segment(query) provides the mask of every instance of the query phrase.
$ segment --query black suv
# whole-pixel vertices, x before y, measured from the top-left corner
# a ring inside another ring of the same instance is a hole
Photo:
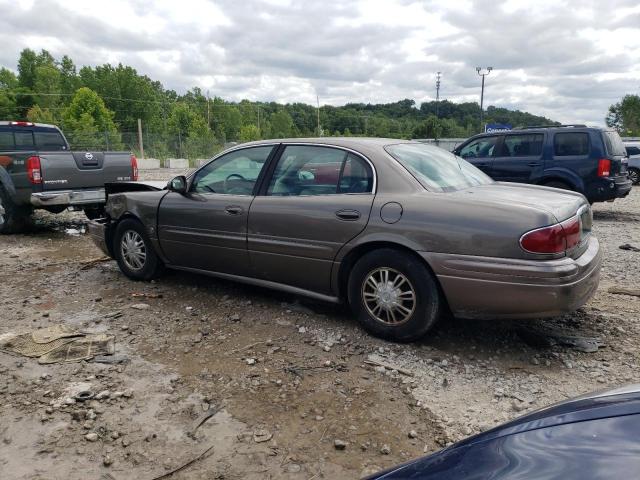
[[[496,180],[501,181],[537,184],[580,192],[592,203],[611,200],[629,195],[632,185],[627,172],[627,153],[617,131],[582,125],[563,125],[548,127],[529,127],[499,132],[476,135],[457,147],[453,152],[470,162]]]

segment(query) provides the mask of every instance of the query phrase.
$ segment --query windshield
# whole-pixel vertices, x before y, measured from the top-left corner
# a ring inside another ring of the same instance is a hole
[[[608,154],[614,156],[627,156],[627,154],[623,143],[619,135],[616,131],[609,130],[603,132],[607,151]]]
[[[437,147],[418,143],[407,143],[386,146],[385,150],[400,163],[428,190],[444,192],[458,190],[474,186],[493,183],[491,178],[465,160]]]

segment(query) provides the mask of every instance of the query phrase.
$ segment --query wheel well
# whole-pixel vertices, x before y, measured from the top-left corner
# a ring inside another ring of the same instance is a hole
[[[403,245],[392,242],[377,241],[373,242],[367,243],[358,246],[349,252],[341,262],[338,277],[338,293],[339,297],[348,303],[348,285],[349,275],[353,267],[360,258],[372,251],[384,248],[389,248],[404,252],[412,256],[427,269],[432,274],[445,305],[448,312],[449,310],[448,301],[440,284],[439,280],[426,260],[412,249]]]
[[[119,223],[125,220],[130,219],[137,221],[142,224],[139,218],[132,214],[127,212],[123,214],[116,220],[111,223],[106,231],[105,237],[105,241],[111,257],[115,258],[114,246],[113,244],[115,232]]]
[[[566,179],[559,177],[547,177],[540,181],[539,185],[545,186],[549,183],[554,182],[558,182],[568,186],[570,190],[576,191],[576,186],[571,182],[566,180]]]

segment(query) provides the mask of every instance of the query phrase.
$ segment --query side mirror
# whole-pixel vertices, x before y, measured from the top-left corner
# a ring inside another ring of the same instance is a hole
[[[169,182],[169,190],[181,194],[185,194],[187,190],[187,181],[185,176],[181,175],[174,178]]]

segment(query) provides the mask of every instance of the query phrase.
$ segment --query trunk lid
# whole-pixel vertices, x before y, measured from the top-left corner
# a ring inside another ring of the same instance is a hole
[[[527,206],[542,210],[552,215],[559,223],[575,215],[581,207],[588,204],[585,198],[581,194],[570,191],[563,191],[548,187],[515,183],[496,182],[491,184],[482,185],[465,189],[460,192],[477,192],[479,201],[494,202],[501,205],[507,204]]]

